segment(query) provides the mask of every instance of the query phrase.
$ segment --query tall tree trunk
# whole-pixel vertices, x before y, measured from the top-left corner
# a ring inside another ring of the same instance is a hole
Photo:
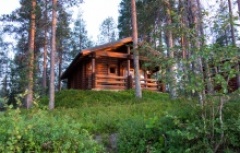
[[[50,67],[50,88],[49,95],[50,93],[49,97],[50,95],[49,108],[50,110],[54,109],[55,99],[55,85],[54,87],[55,73],[54,69],[55,67],[55,60],[56,44],[56,32],[57,16],[56,12],[57,10],[57,0],[52,0],[52,39],[51,43],[52,41],[51,48],[51,57],[50,55],[51,60]]]
[[[26,103],[26,107],[29,108],[32,106],[33,100],[33,80],[34,62],[34,55],[35,37],[36,19],[36,0],[32,0],[31,3],[31,8],[30,25],[29,33],[28,48],[28,67],[29,65],[28,72],[28,84],[27,88]]]
[[[236,41],[234,29],[233,23],[233,19],[232,8],[231,0],[228,0],[229,15],[230,21],[231,31],[232,45],[235,46],[236,46]],[[237,74],[237,86],[239,90],[240,88],[240,74]],[[239,67],[239,60],[235,67],[236,71],[239,73],[240,70],[239,69],[240,65]]]
[[[177,97],[177,81],[176,74],[177,66],[176,62],[174,58],[174,53],[173,49],[174,49],[173,35],[171,29],[167,29],[167,37],[168,53],[168,57],[173,61],[169,62],[171,63],[169,66],[169,81],[170,89],[169,87],[170,95],[171,99],[176,99]],[[171,7],[169,1],[165,1],[166,3],[167,9],[166,7],[167,15],[166,13],[167,19],[167,25],[170,26],[172,25],[171,13]]]
[[[138,45],[138,38],[137,21],[136,8],[136,4],[135,0],[131,0],[131,6],[132,22],[132,33],[133,45],[134,61],[134,72],[135,88],[135,96],[138,98],[142,98],[142,94],[140,78],[139,67],[140,69],[139,62],[139,52],[137,51]]]
[[[207,93],[212,94],[214,93],[213,81],[212,81],[210,68],[209,67],[208,61],[203,58],[202,59],[204,67],[205,81],[207,85],[206,84],[207,89]],[[205,39],[204,32],[202,24],[203,24],[202,21],[203,19],[201,11],[202,11],[200,2],[201,1],[197,0],[198,13],[200,21],[199,20],[199,25],[200,35],[199,35],[202,41],[201,42],[201,46],[200,48],[202,52],[202,46],[206,45],[205,44]]]
[[[47,23],[47,2],[45,2],[45,6],[44,19],[46,23],[44,25],[44,47],[43,62],[43,71],[42,78],[43,76],[42,82],[44,94],[46,94],[47,84],[47,44],[48,46],[47,41],[48,37],[47,36],[47,26],[48,28]]]
[[[199,10],[197,6],[197,0],[188,0],[189,5],[190,9],[191,17],[192,20],[191,23],[193,27],[192,27],[195,33],[192,39],[193,43],[192,41],[193,48],[195,48],[194,54],[196,55],[196,59],[194,62],[194,71],[197,83],[201,86],[204,84],[203,69],[202,59],[200,55],[199,56],[199,52],[201,44],[199,39],[201,35],[200,34],[200,27]],[[201,90],[197,91],[198,96],[200,104],[204,105],[205,94],[205,90],[203,89],[199,89]]]
[[[187,37],[187,33],[185,32],[187,28],[188,23],[187,18],[187,7],[185,0],[179,0],[179,12],[181,15],[180,21],[181,25],[181,28],[183,32],[181,34],[180,43],[181,41],[182,57],[182,61],[183,59],[182,66],[184,75],[182,79],[182,82],[183,90],[185,90],[184,93],[187,94],[186,89],[185,91],[187,84],[185,83],[189,82],[189,78],[188,74],[189,68],[188,64],[186,64],[188,59],[188,49],[189,47]]]

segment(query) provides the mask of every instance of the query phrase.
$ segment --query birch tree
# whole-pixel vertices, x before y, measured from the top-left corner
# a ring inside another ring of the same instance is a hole
[[[174,42],[173,38],[172,29],[168,28],[166,34],[167,39],[168,53],[168,57],[170,58],[169,73],[169,81],[170,87],[169,92],[170,90],[170,96],[172,99],[176,99],[177,97],[177,90],[176,73],[177,65],[174,58]],[[167,0],[166,2],[165,0],[166,6],[166,20],[168,26],[170,26],[172,25],[171,12],[171,6],[169,0]]]

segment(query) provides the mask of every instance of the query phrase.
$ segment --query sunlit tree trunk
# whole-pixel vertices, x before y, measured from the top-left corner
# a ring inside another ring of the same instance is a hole
[[[176,99],[177,97],[177,81],[176,74],[177,66],[176,62],[174,58],[174,45],[173,38],[172,29],[167,29],[167,40],[168,52],[168,56],[171,61],[169,67],[169,81],[170,89],[169,87],[170,95],[171,99]],[[167,13],[166,15],[167,21],[166,21],[168,26],[170,26],[172,25],[171,12],[171,7],[169,1],[165,1],[166,3],[167,8],[166,9]]]
[[[135,69],[134,73],[135,87],[135,96],[138,98],[142,98],[142,94],[140,78],[139,67],[139,52],[137,51],[138,45],[138,40],[137,23],[136,7],[136,3],[135,0],[131,0],[131,6],[132,22],[132,31],[133,45],[134,61],[134,71]]]
[[[28,46],[29,44],[28,49],[28,82],[27,90],[26,101],[26,107],[29,108],[32,106],[33,100],[33,82],[34,60],[34,52],[35,40],[36,16],[36,0],[32,0],[31,3],[31,7],[30,24],[29,35]]]
[[[52,109],[54,109],[55,99],[55,85],[54,87],[55,73],[54,69],[55,67],[55,61],[56,45],[56,32],[57,16],[57,12],[56,14],[57,8],[57,0],[52,0],[52,38],[51,43],[52,41],[51,48],[51,53],[50,57],[51,61],[50,66],[50,90],[49,97],[50,95],[49,107],[50,111]]]

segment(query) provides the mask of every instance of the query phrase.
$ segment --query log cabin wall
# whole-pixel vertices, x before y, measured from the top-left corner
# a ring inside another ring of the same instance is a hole
[[[90,59],[86,61],[85,64],[85,70],[86,68],[85,75],[86,73],[85,78],[85,89],[92,89],[92,64],[90,60]]]
[[[84,63],[82,63],[81,68],[82,69],[81,76],[81,89],[84,89],[82,90],[87,89],[86,86],[86,67]]]
[[[98,58],[96,64],[97,62],[96,73],[96,74],[103,75],[119,75],[118,60],[117,58],[112,58],[104,57],[100,57],[102,58]],[[110,70],[111,68],[112,70],[112,71]]]
[[[108,73],[108,64],[107,66],[108,62],[108,58],[106,57],[98,57],[96,60],[96,74],[105,75],[109,74]]]
[[[70,76],[69,75],[68,79],[67,83],[68,81],[67,85],[68,89],[72,88],[71,84],[72,86],[72,77]]]

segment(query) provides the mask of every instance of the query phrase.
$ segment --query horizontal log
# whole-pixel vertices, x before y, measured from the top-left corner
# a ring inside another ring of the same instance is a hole
[[[96,75],[96,78],[109,79],[126,79],[126,77],[122,76],[118,76],[104,75],[98,75],[100,74]]]
[[[157,87],[158,85],[159,84],[149,83],[141,83],[141,85],[153,87]]]
[[[96,56],[108,57],[121,58],[127,58],[128,56],[128,54],[115,52],[107,52],[103,51],[105,52],[98,52]]]
[[[112,85],[116,84],[120,84],[124,85],[127,83],[123,81],[112,81],[106,80],[108,81],[104,80],[96,80],[96,83],[99,84],[99,83],[102,84],[107,84],[105,85],[110,84],[108,85],[114,84]]]
[[[140,81],[155,82],[157,82],[157,80],[155,79],[140,79]]]

